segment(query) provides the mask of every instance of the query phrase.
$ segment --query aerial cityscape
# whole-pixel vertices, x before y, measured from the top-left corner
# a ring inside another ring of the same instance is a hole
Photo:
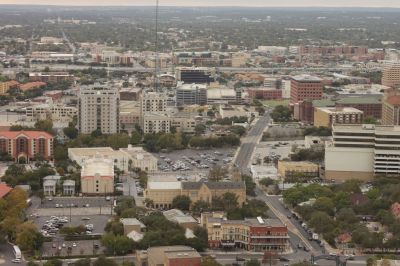
[[[33,266],[254,266],[262,265],[324,266],[400,266],[400,4],[395,1],[330,1],[307,0],[275,2],[267,1],[178,1],[28,1],[0,1],[0,266],[22,265]]]

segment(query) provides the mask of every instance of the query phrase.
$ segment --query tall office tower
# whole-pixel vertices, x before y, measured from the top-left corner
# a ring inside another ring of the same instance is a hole
[[[291,90],[290,104],[295,104],[304,100],[317,100],[322,99],[323,93],[323,86],[322,79],[314,76],[306,75],[300,75],[292,77],[291,82]]]
[[[389,61],[384,64],[382,79],[382,85],[391,87],[396,88],[396,87],[400,87],[400,61]]]
[[[80,133],[89,134],[96,130],[100,131],[104,134],[111,134],[118,133],[120,129],[119,126],[119,115],[120,101],[118,89],[109,86],[97,85],[86,87],[81,88],[78,94],[78,125]]]

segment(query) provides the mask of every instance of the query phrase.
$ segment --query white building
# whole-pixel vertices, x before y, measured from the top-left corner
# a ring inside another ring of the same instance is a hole
[[[160,133],[158,132],[168,133],[170,132],[171,118],[166,115],[162,114],[152,113],[147,113],[143,115],[142,120],[142,129],[145,134],[154,133]]]
[[[54,196],[56,193],[56,189],[57,181],[53,180],[45,180],[43,183],[43,189],[44,195],[49,196]]]
[[[96,86],[83,87],[79,90],[78,97],[78,127],[80,132],[84,134],[89,134],[96,130],[100,130],[104,134],[111,134],[118,133],[120,129],[119,124],[119,93],[117,89],[105,86],[95,85]]]
[[[68,148],[68,156],[71,161],[75,161],[78,165],[82,166],[89,159],[95,158],[96,154],[108,159],[112,160],[117,168],[125,172],[129,171],[128,170],[129,164],[129,159],[126,153],[125,153],[120,150],[114,150],[110,147],[96,147],[92,148]]]
[[[237,97],[236,92],[234,89],[226,88],[209,88],[207,91],[207,103],[210,104],[225,104],[236,103],[237,101]]]
[[[333,125],[333,141],[326,144],[325,153],[325,178],[339,180],[358,179],[365,180],[372,179],[374,175],[398,175],[400,172],[400,126],[395,126],[356,125]]]
[[[132,163],[130,168],[138,168],[144,171],[149,172],[154,172],[158,170],[157,163],[158,159],[155,156],[148,152],[144,151],[142,147],[134,147],[130,145],[129,144],[128,148],[122,149],[119,150],[121,151],[127,154],[127,155],[130,159]]]
[[[45,104],[41,104],[37,105],[26,107],[26,120],[30,122],[35,122],[41,120],[51,119],[54,122],[68,122],[72,121],[74,116],[77,116],[79,110],[75,107],[61,105]]]

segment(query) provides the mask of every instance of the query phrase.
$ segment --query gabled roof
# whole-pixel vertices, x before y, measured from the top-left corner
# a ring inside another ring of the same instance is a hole
[[[5,196],[13,189],[4,183],[0,183],[0,199],[5,197]]]
[[[182,189],[197,190],[198,188],[199,190],[202,185],[203,184],[209,188],[210,189],[238,189],[245,188],[245,186],[243,182],[182,182]]]
[[[24,135],[29,138],[36,139],[42,137],[48,139],[52,138],[54,137],[50,134],[44,131],[0,131],[0,137],[4,137],[6,138],[13,139],[19,137],[21,134],[22,136]]]

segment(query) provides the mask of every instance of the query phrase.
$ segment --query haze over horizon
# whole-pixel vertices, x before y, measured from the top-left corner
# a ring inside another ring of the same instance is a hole
[[[328,0],[290,0],[282,1],[260,0],[252,0],[248,1],[244,4],[242,0],[218,0],[220,1],[206,0],[199,1],[191,0],[160,0],[160,6],[231,6],[254,7],[381,7],[379,8],[386,7],[400,8],[400,1],[396,0],[338,0],[334,1]],[[64,0],[57,1],[45,0],[0,0],[0,4],[15,5],[49,5],[72,6],[151,6],[155,4],[155,0],[113,0],[115,1],[107,0]]]

